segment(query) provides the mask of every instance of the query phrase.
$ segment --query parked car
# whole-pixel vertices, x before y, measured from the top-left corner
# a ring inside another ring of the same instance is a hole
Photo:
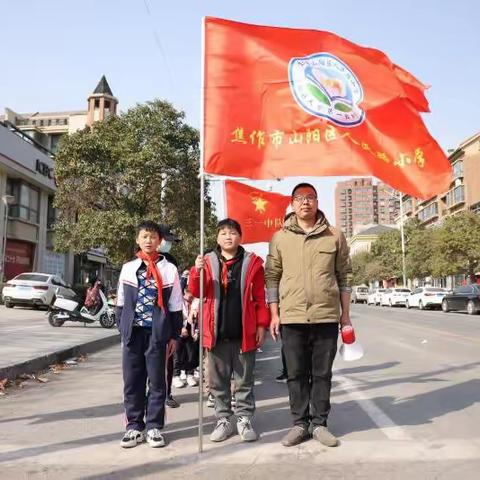
[[[384,291],[385,293],[386,288],[375,288],[369,292],[369,294],[367,298],[367,304],[372,305],[380,305],[381,296]]]
[[[442,301],[446,294],[447,294],[447,290],[443,288],[433,287],[419,287],[414,290],[406,300],[406,308],[416,307],[421,310],[429,308],[441,308]]]
[[[446,295],[443,299],[441,305],[444,312],[465,310],[471,315],[479,313],[480,309],[480,285],[474,284],[470,285],[462,286],[455,288],[453,292]]]
[[[363,303],[367,303],[368,295],[368,288],[365,284],[360,286],[355,286],[352,288],[351,301],[353,303],[357,303],[361,302]]]
[[[389,306],[391,307],[401,305],[405,306],[407,297],[411,294],[411,290],[407,288],[390,288],[383,292],[381,298],[381,303],[380,301],[381,306]]]
[[[2,291],[4,303],[7,308],[12,308],[17,305],[29,305],[37,308],[41,306],[49,306],[54,299],[57,289],[59,290],[59,295],[69,298],[75,297],[75,292],[59,277],[54,275],[32,272],[34,273],[23,273],[8,281]]]

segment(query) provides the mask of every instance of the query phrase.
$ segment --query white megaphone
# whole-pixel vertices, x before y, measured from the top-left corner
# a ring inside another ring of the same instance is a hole
[[[352,326],[348,325],[341,329],[342,343],[339,350],[339,354],[344,361],[354,361],[359,359],[363,357],[364,351],[362,347],[359,342],[355,338],[355,334],[354,330]]]

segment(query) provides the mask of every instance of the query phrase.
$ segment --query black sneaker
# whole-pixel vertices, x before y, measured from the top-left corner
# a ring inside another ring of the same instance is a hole
[[[208,408],[213,408],[215,407],[215,403],[213,395],[210,392],[208,395],[206,404]]]
[[[120,443],[120,444],[122,448],[132,448],[145,441],[145,439],[144,435],[141,431],[135,430],[127,430],[124,435]]]
[[[176,400],[171,395],[166,399],[165,404],[166,406],[170,408],[176,408],[180,407],[180,403]]]
[[[288,378],[288,375],[286,373],[282,372],[280,375],[275,378],[275,381],[279,383],[286,383]]]

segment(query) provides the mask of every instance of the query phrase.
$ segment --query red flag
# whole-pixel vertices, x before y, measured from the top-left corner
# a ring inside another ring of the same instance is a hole
[[[428,110],[428,103],[424,95],[425,86],[409,73],[391,62],[387,56],[378,50],[362,47],[331,33],[319,31],[257,26],[208,17],[205,24],[204,165],[206,173],[260,179],[290,176],[373,175],[399,190],[420,198],[428,198],[447,190],[452,179],[451,166],[446,156],[426,128],[419,112]]]
[[[291,203],[291,198],[277,193],[268,192],[237,182],[228,179],[225,184],[227,212],[227,216],[238,221],[242,228],[242,243],[269,242],[274,233],[282,227],[287,207]]]

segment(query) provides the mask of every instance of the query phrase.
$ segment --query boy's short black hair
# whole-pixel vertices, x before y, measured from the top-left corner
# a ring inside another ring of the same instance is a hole
[[[136,230],[136,235],[138,236],[140,232],[140,231],[144,230],[150,232],[155,232],[160,236],[158,237],[162,238],[162,233],[159,224],[155,222],[149,220],[145,220],[143,221],[137,225]]]
[[[218,222],[216,229],[218,235],[218,232],[226,227],[235,230],[239,233],[240,237],[242,234],[240,223],[235,220],[230,218],[226,218]]]
[[[312,184],[303,182],[296,185],[293,190],[291,196],[293,198],[295,194],[296,190],[297,190],[300,188],[310,188],[314,191],[316,196],[319,197],[315,188]]]

